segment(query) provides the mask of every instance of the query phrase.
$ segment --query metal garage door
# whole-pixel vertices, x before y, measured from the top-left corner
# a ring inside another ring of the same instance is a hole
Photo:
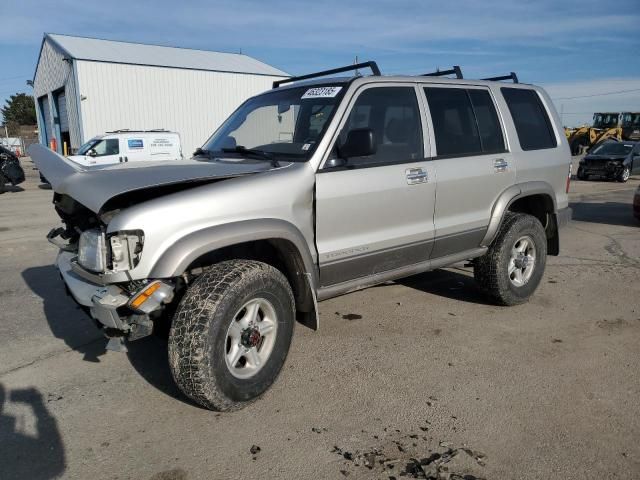
[[[41,106],[41,110],[44,122],[45,132],[45,141],[47,145],[53,137],[53,130],[51,120],[51,115],[49,101],[48,96],[42,96],[39,100]]]
[[[64,93],[62,93],[57,96],[57,109],[59,118],[60,132],[69,132],[69,125],[67,113],[66,102],[66,97]]]

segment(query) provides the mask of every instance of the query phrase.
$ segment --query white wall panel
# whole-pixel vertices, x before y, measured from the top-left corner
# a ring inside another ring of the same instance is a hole
[[[202,146],[206,140],[228,115],[241,103],[249,97],[271,88],[272,82],[283,77],[215,72],[86,61],[77,61],[79,93],[85,99],[81,101],[81,113],[83,124],[84,141],[98,134],[117,129],[146,129],[161,128],[180,133],[184,157],[188,158],[196,148]]]
[[[75,88],[75,80],[71,61],[65,61],[61,52],[53,46],[46,40],[43,45],[34,81],[34,95],[36,99],[46,95],[51,103],[55,99],[50,95],[54,92],[64,88],[65,94],[65,98],[66,110],[71,140],[71,148],[78,148],[80,145],[80,135],[77,102],[77,94]],[[49,118],[48,122],[53,122],[53,118]],[[40,124],[38,128],[43,128]],[[51,110],[51,117],[53,113]]]

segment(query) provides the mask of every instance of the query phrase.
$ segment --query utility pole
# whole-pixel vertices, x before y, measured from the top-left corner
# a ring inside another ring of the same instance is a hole
[[[358,57],[356,54],[354,61],[354,65],[358,64]],[[355,75],[358,76],[360,75],[359,71],[360,70],[356,69]]]

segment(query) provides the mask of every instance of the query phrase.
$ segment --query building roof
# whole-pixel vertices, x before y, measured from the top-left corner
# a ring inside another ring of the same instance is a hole
[[[251,57],[241,54],[154,45],[80,37],[58,34],[45,34],[44,41],[48,40],[68,57],[79,60],[138,65],[236,73],[288,77],[287,73]]]

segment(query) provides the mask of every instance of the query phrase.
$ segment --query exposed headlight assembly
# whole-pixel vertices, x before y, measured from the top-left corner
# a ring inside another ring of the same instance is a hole
[[[109,243],[111,254],[111,263],[110,267],[113,272],[124,271],[132,269],[138,264],[142,250],[144,239],[142,231],[122,231],[109,235]]]
[[[106,260],[105,235],[100,229],[90,229],[81,233],[78,245],[78,263],[85,269],[95,272],[102,272],[105,270]]]

